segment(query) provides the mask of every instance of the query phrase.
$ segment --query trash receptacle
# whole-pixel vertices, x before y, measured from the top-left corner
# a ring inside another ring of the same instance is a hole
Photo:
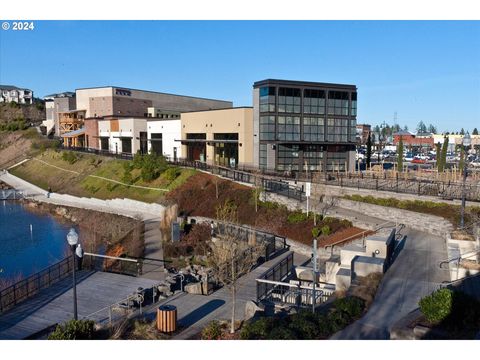
[[[177,310],[176,306],[170,305],[162,305],[157,310],[157,329],[162,332],[167,333],[176,331],[177,315]]]

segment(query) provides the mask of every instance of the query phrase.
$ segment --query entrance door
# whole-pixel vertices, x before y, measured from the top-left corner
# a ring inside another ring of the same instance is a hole
[[[141,154],[147,154],[148,150],[147,133],[148,132],[141,132],[139,133],[140,143],[140,150]]]
[[[101,146],[101,150],[108,151],[109,151],[109,138],[107,137],[102,137],[101,139],[100,137]]]
[[[132,153],[132,139],[130,138],[123,138],[121,139],[122,153]]]
[[[163,154],[162,133],[152,133],[151,136],[151,152],[156,154],[159,155],[163,155]]]

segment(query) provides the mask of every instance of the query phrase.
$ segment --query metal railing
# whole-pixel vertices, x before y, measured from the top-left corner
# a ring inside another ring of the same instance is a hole
[[[85,316],[81,318],[93,320],[100,325],[106,325],[110,328],[116,323],[126,318],[135,316],[137,314],[142,314],[145,307],[152,305],[165,298],[160,297],[160,292],[158,291],[158,287],[162,283],[158,283],[151,286],[151,287],[137,291],[123,299]]]
[[[339,174],[330,174],[319,180],[314,179],[320,183],[342,187],[401,193],[423,196],[431,196],[449,200],[457,199],[461,199],[464,187],[463,183],[459,182],[411,178],[403,179],[398,175],[394,178],[388,177],[386,173],[372,174],[367,175],[354,173]],[[465,195],[467,201],[480,201],[480,185],[468,182],[465,186]]]
[[[72,256],[70,256],[25,279],[21,280],[10,286],[0,291],[0,314],[10,309],[19,303],[37,294],[41,290],[47,288],[68,276],[72,271]]]
[[[311,282],[293,280],[289,282],[284,282],[293,274],[293,253],[292,253],[256,279],[257,287],[257,301],[268,301],[274,303],[285,305],[292,305],[298,307],[311,307],[313,303],[319,305],[325,302],[335,291],[334,285],[325,283],[319,283],[320,287],[314,290]]]
[[[0,313],[5,312],[21,302],[37,294],[40,290],[45,289],[65,278],[72,273],[72,254],[66,258],[26,278],[15,283],[0,291]],[[83,259],[82,268],[85,270],[110,272],[133,276],[138,276],[142,274],[143,259],[122,258],[96,254],[85,253]]]
[[[260,301],[266,299],[272,291],[274,289],[275,285],[268,282],[268,281],[279,282],[283,281],[292,274],[293,270],[294,253],[293,252],[287,256],[264,273],[257,279],[257,301]],[[259,280],[267,280],[267,282],[263,282]]]
[[[262,231],[242,225],[237,225],[235,224],[218,222],[216,226],[216,233],[221,234],[233,235],[235,238],[240,239],[246,242],[261,243],[265,245],[265,261],[268,261],[278,255],[288,250],[290,246],[286,242],[286,238],[282,236]]]
[[[0,200],[15,200],[24,198],[25,196],[24,192],[12,189],[7,189],[9,190],[0,190]]]
[[[218,175],[236,181],[256,185],[261,185],[264,191],[269,192],[277,193],[281,195],[301,201],[305,200],[303,188],[299,186],[294,186],[283,180],[265,177],[266,172],[260,172],[257,168],[257,173],[254,173],[252,168],[247,168],[243,171],[236,168],[231,168],[214,165],[208,163],[195,160],[189,160],[182,158],[172,159],[174,158],[166,158],[167,162],[175,166],[186,167],[200,170],[207,171],[214,175]],[[130,153],[117,153],[105,150],[74,147],[62,147],[62,149],[90,154],[105,156],[126,160],[132,160],[134,155]]]

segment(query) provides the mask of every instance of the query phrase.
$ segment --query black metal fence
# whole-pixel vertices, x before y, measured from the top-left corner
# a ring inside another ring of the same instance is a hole
[[[240,239],[251,244],[260,243],[265,245],[265,261],[268,261],[289,249],[289,245],[286,244],[286,238],[278,235],[253,229],[252,228],[240,225],[225,223],[217,223],[217,231],[219,234],[223,234],[235,236],[235,238]]]
[[[33,296],[43,289],[47,288],[68,276],[72,271],[73,262],[71,255],[63,260],[43,270],[0,291],[0,313],[2,313],[19,303]]]
[[[465,186],[460,182],[431,180],[425,179],[409,179],[405,180],[398,176],[395,178],[389,178],[385,175],[373,175],[367,176],[354,174],[335,174],[326,176],[321,182],[330,185],[353,188],[411,194],[421,196],[421,195],[439,197],[447,200],[462,199],[462,194],[465,188],[465,196],[467,201],[480,201],[480,185],[466,183]]]

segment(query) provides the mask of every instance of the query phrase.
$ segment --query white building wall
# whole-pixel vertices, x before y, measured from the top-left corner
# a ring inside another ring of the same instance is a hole
[[[148,139],[151,139],[151,133],[162,133],[162,146],[163,156],[173,158],[174,154],[174,148],[177,148],[177,158],[181,158],[185,156],[182,153],[182,148],[181,143],[175,140],[181,139],[181,121],[182,120],[178,119],[173,120],[147,120],[148,134]],[[151,148],[151,143],[149,140],[148,147],[149,152]]]
[[[147,123],[146,119],[140,118],[127,118],[123,119],[118,119],[119,131],[110,131],[111,121],[110,119],[106,120],[98,120],[98,131],[100,137],[109,137],[109,151],[114,152],[118,151],[118,153],[123,152],[122,143],[120,137],[132,137],[132,154],[136,154],[137,151],[140,150],[140,132],[147,132]]]

